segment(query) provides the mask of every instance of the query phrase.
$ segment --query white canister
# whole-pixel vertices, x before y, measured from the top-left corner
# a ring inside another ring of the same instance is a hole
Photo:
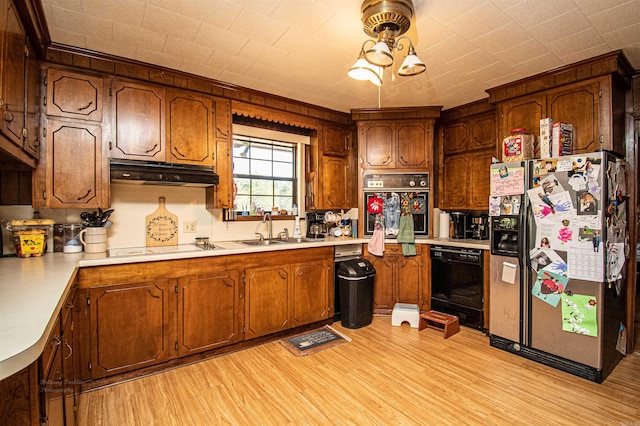
[[[84,247],[85,253],[103,253],[107,251],[107,229],[103,227],[89,227],[84,229],[80,233],[80,240]]]
[[[441,212],[439,218],[439,238],[449,238],[450,224],[450,217],[449,213],[445,212]]]

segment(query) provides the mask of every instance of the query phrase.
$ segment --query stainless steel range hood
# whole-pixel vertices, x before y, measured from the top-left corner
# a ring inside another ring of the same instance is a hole
[[[118,183],[159,185],[170,186],[207,187],[218,184],[219,180],[219,176],[214,172],[212,167],[182,164],[113,159],[110,160],[110,168],[111,182]]]

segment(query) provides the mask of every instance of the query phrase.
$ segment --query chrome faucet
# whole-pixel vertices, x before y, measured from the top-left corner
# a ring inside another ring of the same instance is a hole
[[[264,223],[266,223],[267,217],[269,221],[268,224],[268,239],[272,239],[272,221],[271,214],[269,213],[265,213],[262,221]]]

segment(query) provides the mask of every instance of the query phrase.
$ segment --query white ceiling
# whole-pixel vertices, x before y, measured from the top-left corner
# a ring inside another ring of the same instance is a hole
[[[414,0],[416,14],[409,31],[418,55],[427,64],[427,72],[413,77],[392,76],[390,69],[386,71],[381,92],[370,83],[351,79],[346,75],[366,38],[360,20],[360,0],[42,0],[51,38],[55,42],[142,61],[345,112],[353,108],[441,105],[446,109],[487,97],[486,89],[621,48],[634,68],[640,70],[640,0]],[[402,61],[405,51],[396,54],[396,66]]]

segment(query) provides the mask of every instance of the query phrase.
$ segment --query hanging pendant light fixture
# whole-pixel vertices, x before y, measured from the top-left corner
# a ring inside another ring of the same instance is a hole
[[[393,50],[401,51],[405,46],[405,40],[408,44],[407,55],[397,73],[402,76],[411,76],[419,74],[426,70],[426,66],[417,56],[412,42],[408,36],[401,36],[410,29],[410,21],[414,13],[412,0],[365,0],[361,7],[361,16],[364,32],[377,40],[366,40],[356,61],[347,74],[354,79],[371,81],[379,87],[382,83],[383,69],[394,64]],[[365,51],[366,43],[373,43],[372,47]],[[370,78],[364,76],[373,73],[378,77]],[[371,71],[361,71],[366,69]]]

